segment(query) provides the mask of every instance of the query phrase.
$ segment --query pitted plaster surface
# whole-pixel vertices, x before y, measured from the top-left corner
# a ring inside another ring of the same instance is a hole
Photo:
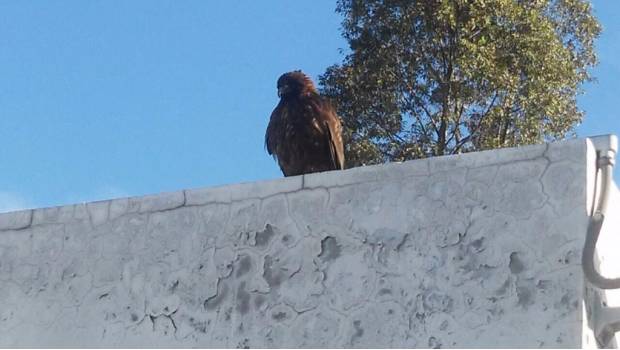
[[[390,164],[260,182],[11,213],[0,215],[0,347],[367,347],[581,347],[583,280],[579,261],[586,227],[586,145],[582,139],[565,142]]]

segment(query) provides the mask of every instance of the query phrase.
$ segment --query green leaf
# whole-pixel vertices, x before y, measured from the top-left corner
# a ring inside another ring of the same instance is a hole
[[[592,80],[590,71],[597,61],[593,43],[602,30],[586,0],[389,0],[339,0],[336,11],[343,16],[342,33],[352,50],[340,64],[330,67],[320,78],[321,92],[335,101],[344,126],[348,166],[354,166],[542,142],[566,137],[583,118],[583,112],[578,109],[576,101],[583,82]]]

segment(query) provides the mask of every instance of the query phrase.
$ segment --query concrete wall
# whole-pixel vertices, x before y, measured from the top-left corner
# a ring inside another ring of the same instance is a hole
[[[587,223],[588,148],[584,139],[564,142],[368,167],[268,181],[10,213],[0,215],[0,346],[130,347],[581,347],[582,339],[584,283],[579,261]]]

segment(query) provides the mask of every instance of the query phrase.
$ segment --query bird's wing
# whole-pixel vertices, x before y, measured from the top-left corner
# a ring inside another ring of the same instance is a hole
[[[344,152],[342,138],[342,129],[339,118],[330,107],[327,112],[330,116],[323,121],[323,126],[329,147],[331,161],[334,169],[340,170],[344,169]]]
[[[268,154],[275,156],[276,148],[275,142],[277,138],[275,133],[277,133],[281,118],[281,114],[285,112],[285,108],[282,108],[279,103],[271,114],[270,120],[267,127],[265,137],[265,146]]]

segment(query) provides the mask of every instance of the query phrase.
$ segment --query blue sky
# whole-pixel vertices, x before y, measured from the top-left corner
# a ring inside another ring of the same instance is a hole
[[[270,113],[277,102],[275,83],[280,73],[301,68],[315,79],[327,66],[342,61],[339,49],[348,47],[339,32],[340,20],[331,1],[302,2],[280,1],[35,1],[1,0],[0,5],[0,212],[30,207],[40,207],[282,177],[279,168],[263,149],[263,137]],[[613,17],[620,12],[620,1],[594,1],[595,10],[605,30],[597,44],[601,64],[594,70],[599,82],[586,85],[586,94],[578,100],[588,117],[577,130],[579,136],[620,132],[620,123],[615,113],[620,77],[620,43],[620,25]]]

